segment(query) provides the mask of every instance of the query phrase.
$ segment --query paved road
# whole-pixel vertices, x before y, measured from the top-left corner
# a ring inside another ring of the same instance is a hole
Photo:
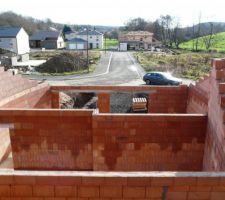
[[[29,76],[30,78],[40,80],[45,79],[52,85],[137,85],[144,84],[142,78],[145,72],[139,65],[134,58],[131,53],[127,52],[107,52],[107,54],[103,54],[99,63],[95,71],[95,72],[89,74],[83,75],[56,76],[55,77],[51,76]]]

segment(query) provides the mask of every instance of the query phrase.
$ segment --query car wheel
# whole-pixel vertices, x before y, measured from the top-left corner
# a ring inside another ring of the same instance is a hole
[[[150,80],[146,80],[146,84],[149,85],[151,84]]]

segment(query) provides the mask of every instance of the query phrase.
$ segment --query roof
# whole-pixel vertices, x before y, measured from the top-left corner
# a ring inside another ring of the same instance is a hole
[[[75,31],[68,31],[64,33],[66,34],[65,35],[69,34],[76,33]]]
[[[55,31],[41,31],[37,32],[30,37],[30,40],[42,40],[42,41],[47,39],[48,38],[58,38],[61,34],[61,32]]]
[[[19,32],[21,29],[21,27],[0,27],[0,37],[11,37],[9,38],[13,37],[16,37]]]
[[[102,35],[104,34],[95,30],[89,30],[88,33],[88,35]],[[87,35],[87,31],[81,31],[76,34],[78,35]]]
[[[130,35],[153,35],[153,33],[146,31],[131,31],[129,32],[121,32],[121,34]]]
[[[68,40],[68,43],[74,42],[72,43],[86,43],[88,41],[78,38],[74,38],[70,40]]]

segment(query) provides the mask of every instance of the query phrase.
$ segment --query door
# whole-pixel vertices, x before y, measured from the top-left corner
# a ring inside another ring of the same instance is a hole
[[[93,43],[90,43],[90,49],[93,49]]]
[[[77,49],[82,50],[80,49],[84,49],[84,44],[77,44]]]

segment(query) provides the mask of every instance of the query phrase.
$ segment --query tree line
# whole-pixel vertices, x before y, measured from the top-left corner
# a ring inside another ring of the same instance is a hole
[[[213,22],[201,23],[201,16],[200,14],[197,23],[190,27],[183,28],[177,18],[170,15],[162,15],[154,21],[148,21],[142,18],[131,19],[125,23],[125,26],[117,30],[120,31],[148,31],[154,33],[154,37],[158,40],[162,42],[164,46],[171,48],[179,48],[180,43],[193,39],[193,51],[198,51],[199,49],[200,41],[201,39],[207,50],[209,50],[213,43],[214,34],[216,33],[225,31],[225,23],[215,23]]]

